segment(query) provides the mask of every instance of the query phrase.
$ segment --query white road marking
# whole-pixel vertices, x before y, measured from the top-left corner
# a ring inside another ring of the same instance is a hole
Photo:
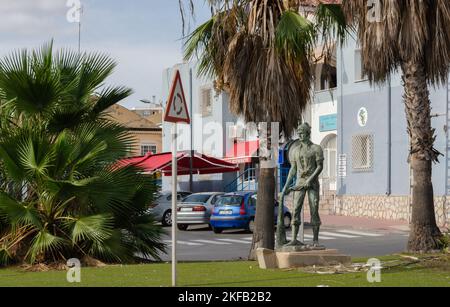
[[[357,231],[349,230],[340,230],[337,232],[342,233],[344,233],[352,235],[364,236],[371,237],[380,237],[385,235],[380,234],[370,233]]]
[[[321,232],[321,234],[332,237],[345,238],[357,238],[361,236],[347,235],[338,233],[326,232]]]
[[[241,240],[229,239],[218,239],[218,241],[221,241],[235,243],[245,244],[247,245],[251,243],[251,242]]]
[[[181,245],[194,246],[203,246],[204,244],[195,243],[186,241],[177,241],[177,244]],[[172,243],[172,241],[166,240],[167,241],[163,241],[169,244],[170,246]]]
[[[319,239],[324,241],[331,240],[335,240],[339,238],[351,239],[355,238],[366,237],[382,237],[384,234],[379,234],[359,231],[353,230],[336,230],[336,232],[329,232],[325,231],[320,233]],[[205,244],[214,245],[230,245],[234,243],[237,244],[250,244],[254,237],[244,237],[246,238],[232,239],[227,239],[201,240],[179,241],[178,242],[179,245],[194,246],[204,246]],[[305,234],[305,239],[309,240],[313,240],[313,235],[309,234]],[[170,240],[164,240],[164,244],[165,243],[170,246],[173,242]],[[287,237],[288,241],[292,240],[292,237]]]
[[[334,240],[337,238],[332,238],[324,236],[320,236],[319,239],[322,240],[326,241],[327,240]],[[311,235],[305,234],[305,239],[311,240],[313,239],[313,235]],[[290,241],[292,240],[292,237],[287,237],[287,240]]]
[[[198,242],[207,244],[222,245],[229,245],[232,243],[221,242],[209,240],[193,240],[194,242]]]
[[[319,238],[321,240],[335,240],[335,238],[334,238],[323,236],[320,235]],[[312,235],[305,234],[305,238],[310,239],[314,239],[314,236]]]

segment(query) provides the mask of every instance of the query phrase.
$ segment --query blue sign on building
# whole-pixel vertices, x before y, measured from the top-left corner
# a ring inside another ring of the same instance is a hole
[[[333,131],[337,130],[337,114],[333,114],[331,115],[322,116],[319,118],[320,124],[320,132],[324,132]]]

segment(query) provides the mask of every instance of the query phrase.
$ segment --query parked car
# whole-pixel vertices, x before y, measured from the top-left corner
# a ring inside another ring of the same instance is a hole
[[[172,226],[172,192],[163,192],[150,207],[150,212],[155,216],[156,220],[161,222],[163,226]],[[186,197],[193,193],[187,192],[177,192],[177,202],[182,201]]]
[[[202,193],[192,194],[188,196],[184,199],[178,204],[177,213],[177,225],[178,229],[184,231],[188,229],[189,225],[200,224],[210,224],[210,219],[214,206],[218,199],[225,193],[215,193],[211,192],[209,193]]]
[[[255,226],[255,219],[257,195],[257,192],[238,192],[224,195],[217,201],[211,217],[211,225],[215,233],[218,234],[222,233],[226,229],[243,229],[253,233]],[[283,207],[284,217],[284,223],[286,228],[290,228],[291,224],[292,216],[287,207]],[[275,204],[275,224],[276,226],[278,214],[278,202],[274,200]]]

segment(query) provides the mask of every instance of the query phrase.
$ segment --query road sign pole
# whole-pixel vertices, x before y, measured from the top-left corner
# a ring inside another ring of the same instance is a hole
[[[191,124],[191,122],[182,83],[180,72],[177,69],[168,100],[164,118],[164,122],[173,123],[172,128],[172,154],[173,152],[172,161],[172,286],[177,287],[177,241],[177,178],[178,173],[177,148],[177,138],[178,134],[177,127],[177,123]]]
[[[173,152],[172,161],[172,286],[175,287],[177,286],[177,225],[177,176],[178,172],[177,161],[177,125],[175,122],[172,126],[172,154]]]

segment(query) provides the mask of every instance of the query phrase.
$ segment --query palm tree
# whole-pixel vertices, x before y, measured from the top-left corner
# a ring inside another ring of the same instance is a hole
[[[320,34],[326,38],[328,34],[342,31],[346,27],[335,27],[338,10],[331,6],[319,5],[314,23],[304,14],[299,14],[302,4],[310,1],[254,0],[240,0],[236,1],[209,1],[213,12],[213,17],[189,35],[186,43],[185,58],[188,60],[199,57],[199,74],[214,77],[216,90],[227,92],[230,97],[229,107],[233,113],[243,116],[247,122],[268,123],[269,129],[260,129],[261,150],[260,155],[261,164],[255,225],[252,251],[259,247],[274,249],[274,204],[275,186],[274,165],[269,161],[273,158],[270,123],[280,123],[280,131],[288,138],[295,129],[310,98],[313,75],[311,67],[313,62],[314,48]]]
[[[159,259],[158,253],[166,249],[161,239],[162,230],[146,212],[156,192],[156,184],[138,169],[133,167],[117,168],[117,160],[126,157],[129,148],[134,142],[125,128],[110,121],[105,113],[106,109],[129,95],[132,91],[122,87],[100,89],[116,65],[109,57],[99,54],[80,54],[62,50],[54,55],[51,43],[34,52],[16,52],[0,61],[0,265],[11,263],[42,263],[57,262],[73,258],[91,257],[108,262],[131,262],[137,255]]]
[[[414,173],[413,195],[412,227],[408,245],[410,251],[427,251],[439,248],[441,234],[436,222],[434,206],[434,197],[432,179],[432,164],[438,161],[440,153],[434,148],[435,132],[431,125],[431,109],[428,85],[436,86],[445,83],[448,79],[450,60],[450,2],[445,0],[425,0],[421,1],[411,0],[402,1],[398,0],[382,0],[375,3],[365,0],[342,0],[342,8],[349,22],[356,27],[363,58],[364,69],[371,82],[383,83],[400,68],[403,74],[404,98],[410,144],[410,155],[409,159]]]

